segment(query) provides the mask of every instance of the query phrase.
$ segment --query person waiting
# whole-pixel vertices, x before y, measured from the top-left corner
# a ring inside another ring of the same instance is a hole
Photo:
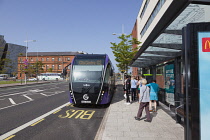
[[[145,108],[146,114],[146,118],[148,118],[143,121],[150,122],[151,122],[151,118],[149,110],[150,94],[150,89],[147,85],[146,87],[147,80],[146,79],[142,79],[142,88],[141,86],[140,90],[139,105],[140,103],[139,108],[136,118],[135,116],[135,119],[140,121],[141,119],[142,113],[144,108]]]
[[[156,80],[153,80],[152,83],[146,84],[148,85],[145,85],[150,87],[150,104],[149,105],[150,111],[156,112],[157,110],[157,106],[158,96],[159,86],[160,85],[156,84]],[[154,104],[154,111],[152,108],[152,101]]]
[[[136,100],[136,90],[138,81],[136,80],[134,76],[132,76],[131,83],[131,95],[132,99],[131,97],[132,101],[132,102]]]
[[[131,81],[129,77],[130,76],[126,76],[126,78],[124,82],[124,91],[126,95],[126,103],[125,104],[129,105],[130,103],[130,97],[129,97],[131,86]]]

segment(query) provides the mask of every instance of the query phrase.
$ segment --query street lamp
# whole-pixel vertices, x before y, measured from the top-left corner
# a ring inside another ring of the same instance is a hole
[[[124,32],[124,24],[122,24],[122,33],[121,34],[113,33],[111,34],[114,35],[125,35]]]
[[[28,59],[27,54],[28,46],[28,42],[36,42],[36,40],[27,40],[23,41],[26,42],[26,59],[25,62],[27,66],[28,64]],[[25,72],[25,84],[27,84],[27,77]]]

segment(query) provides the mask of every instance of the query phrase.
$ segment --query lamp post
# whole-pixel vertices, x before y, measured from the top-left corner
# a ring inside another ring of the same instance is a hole
[[[28,65],[28,59],[27,54],[28,46],[28,42],[36,42],[36,40],[26,40],[23,42],[26,42],[26,57],[25,64]],[[25,84],[27,84],[27,80],[26,71],[25,74]]]
[[[118,34],[116,33],[112,33],[112,35],[126,35],[124,32],[124,24],[122,24],[122,33]]]

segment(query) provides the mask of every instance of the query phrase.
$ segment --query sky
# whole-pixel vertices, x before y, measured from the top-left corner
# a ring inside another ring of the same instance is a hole
[[[119,42],[118,36],[123,33],[128,34],[132,32],[142,1],[143,0],[0,0],[0,35],[3,35],[6,42],[9,43],[26,46],[25,40],[36,40],[36,42],[28,42],[28,52],[70,52],[81,51],[86,52],[89,54],[108,54],[113,64],[116,65],[115,57],[112,52],[110,42]],[[114,33],[119,35],[111,35]]]

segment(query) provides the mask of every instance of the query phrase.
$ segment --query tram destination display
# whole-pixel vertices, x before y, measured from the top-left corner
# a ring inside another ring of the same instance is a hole
[[[74,64],[77,65],[103,65],[104,63],[104,61],[103,60],[95,59],[79,59],[77,60],[76,60]]]

